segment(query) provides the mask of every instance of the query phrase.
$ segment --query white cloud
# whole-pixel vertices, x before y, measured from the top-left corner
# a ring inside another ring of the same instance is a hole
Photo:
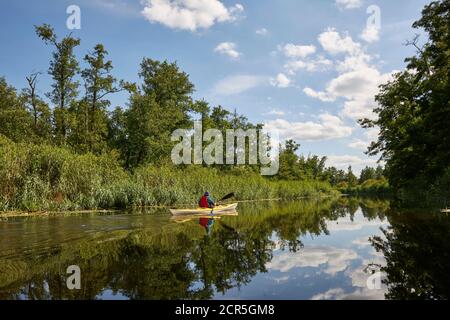
[[[339,218],[333,221],[331,220],[326,223],[327,228],[329,232],[350,231],[355,231],[360,230],[366,227],[378,227],[387,225],[387,222],[384,222],[378,219],[370,220],[365,219],[362,215],[360,210],[356,219],[352,220],[348,217]]]
[[[363,2],[362,0],[336,0],[336,5],[341,9],[353,9],[358,8],[362,6]]]
[[[362,150],[362,151],[366,151],[368,146],[368,142],[360,139],[355,139],[350,143],[349,142],[348,147],[355,149]]]
[[[345,293],[343,289],[341,288],[334,288],[332,289],[325,291],[327,292],[317,294],[312,297],[311,300],[333,300],[331,299],[337,300],[337,297],[340,297],[344,295]]]
[[[264,36],[268,34],[268,30],[265,28],[259,28],[261,29],[257,29],[256,32],[257,35],[261,35]]]
[[[356,120],[363,118],[374,118],[373,109],[378,105],[375,101],[375,96],[378,92],[379,85],[386,82],[391,78],[391,74],[381,74],[376,68],[367,66],[361,67],[357,70],[346,72],[331,80],[324,91],[316,91],[308,87],[304,89],[304,93],[311,97],[327,102],[334,101],[339,97],[346,99],[342,113],[343,115]]]
[[[268,78],[260,76],[248,75],[237,75],[231,76],[225,78],[221,80],[215,84],[212,90],[213,93],[219,95],[233,95],[241,93],[259,86],[264,85],[269,83]]]
[[[232,7],[226,8],[221,1],[215,0],[143,0],[144,7],[142,13],[146,19],[153,23],[160,23],[170,28],[177,29],[195,31],[198,29],[205,29],[209,28],[215,24],[230,21],[234,21],[240,13],[244,11],[244,7],[240,4],[237,4]]]
[[[221,42],[214,50],[214,51],[228,56],[234,59],[235,59],[239,58],[241,54],[238,52],[236,48],[237,48],[236,44],[232,42]]]
[[[281,110],[275,109],[270,110],[269,112],[265,113],[265,115],[274,116],[284,116],[285,114],[285,112]]]
[[[268,277],[268,279],[273,281],[278,284],[287,282],[290,279],[289,276],[284,276],[280,277]]]
[[[311,299],[314,300],[385,300],[385,290],[370,290],[366,287],[367,288],[356,288],[353,292],[347,293],[341,288],[334,288],[322,293],[314,295]]]
[[[364,134],[370,142],[375,141],[377,140],[380,133],[380,131],[379,127],[373,127],[375,128],[366,129]]]
[[[348,35],[337,32],[335,28],[329,28],[318,36],[318,40],[325,51],[332,55],[344,54],[344,59],[335,62],[337,70],[339,74],[327,84],[324,91],[318,91],[308,87],[304,88],[304,93],[313,98],[328,102],[332,102],[339,98],[344,98],[344,104],[340,115],[357,120],[363,118],[375,119],[375,115],[372,110],[377,107],[375,96],[379,91],[379,85],[385,83],[391,79],[392,75],[395,71],[388,73],[381,73],[372,63],[372,56],[366,53],[360,43],[356,42]],[[362,148],[362,141],[355,141],[353,147],[357,148]]]
[[[274,78],[270,79],[270,81],[271,85],[280,88],[286,88],[290,86],[291,85],[291,81],[285,74],[281,73],[279,74],[278,74],[276,78]]]
[[[304,60],[291,60],[286,63],[284,67],[288,72],[290,74],[294,74],[300,70],[305,70],[309,72],[324,71],[329,69],[333,66],[333,62],[331,60],[327,59],[322,56],[318,56],[316,59]]]
[[[361,237],[363,238],[359,238],[352,241],[352,244],[355,244],[356,246],[361,247],[370,246],[371,244],[368,237]]]
[[[319,35],[318,40],[324,50],[333,55],[341,53],[356,54],[361,51],[361,47],[359,43],[353,41],[349,35],[342,35],[337,32],[335,28],[328,28],[327,30]]]
[[[379,132],[379,128],[369,128],[371,129],[367,129],[363,132],[366,137],[366,139],[355,139],[350,143],[347,145],[351,148],[366,151],[372,142],[377,140],[378,138]]]
[[[339,169],[347,169],[350,164],[353,168],[355,173],[356,172],[363,167],[368,166],[374,166],[377,164],[377,160],[373,159],[366,158],[362,158],[358,156],[352,155],[327,155],[327,166],[333,166]]]
[[[335,100],[335,96],[330,94],[326,92],[318,92],[308,87],[307,87],[303,89],[303,91],[306,95],[310,97],[319,99],[322,101],[327,102],[331,102]]]
[[[282,52],[283,54],[288,60],[284,66],[286,70],[290,75],[294,75],[297,71],[301,70],[305,70],[309,72],[312,72],[325,70],[332,66],[332,61],[323,57],[321,54],[314,59],[309,57],[315,53],[316,53],[317,48],[313,45],[297,45],[290,43],[287,44],[278,46],[278,51]]]
[[[352,133],[352,128],[345,125],[341,119],[333,115],[326,113],[319,115],[319,122],[314,122],[310,121],[304,122],[292,122],[282,119],[271,120],[266,122],[264,128],[268,130],[277,130],[282,140],[293,139],[298,141],[309,140],[307,141],[336,139],[350,136]]]
[[[316,52],[316,47],[312,45],[297,45],[290,43],[283,46],[280,46],[279,49],[283,52],[286,57],[291,58],[304,58]]]
[[[380,36],[379,34],[380,28],[379,28],[376,26],[367,26],[363,31],[361,35],[360,36],[363,40],[369,43],[375,42],[379,40]]]
[[[330,275],[334,275],[339,272],[343,271],[347,269],[351,261],[357,259],[358,257],[357,253],[351,249],[330,247],[326,246],[312,246],[304,248],[300,251],[294,254],[287,252],[275,255],[274,258],[265,266],[269,269],[277,270],[281,272],[287,272],[294,268],[309,267],[315,267],[324,266],[323,272]]]

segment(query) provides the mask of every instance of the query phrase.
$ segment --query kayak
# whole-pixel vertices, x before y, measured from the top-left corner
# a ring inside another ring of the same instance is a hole
[[[222,205],[217,206],[213,209],[209,208],[183,209],[170,209],[170,211],[173,216],[188,215],[208,215],[212,213],[215,214],[222,214],[235,211],[238,205],[238,203],[232,203],[234,204]]]
[[[195,220],[203,218],[216,220],[220,220],[224,217],[234,216],[238,216],[239,215],[237,211],[231,211],[229,212],[224,212],[220,214],[215,214],[215,212],[212,216],[210,213],[206,214],[202,214],[192,215],[193,214],[187,215],[175,215],[171,217],[171,221],[178,223],[183,223],[188,221]]]

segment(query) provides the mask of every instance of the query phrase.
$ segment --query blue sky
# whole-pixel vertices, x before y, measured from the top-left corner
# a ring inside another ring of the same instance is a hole
[[[284,138],[295,138],[302,146],[301,152],[329,156],[329,164],[344,168],[351,164],[358,172],[364,165],[376,165],[376,159],[364,156],[364,148],[378,132],[360,129],[355,120],[362,117],[372,117],[371,109],[376,105],[373,99],[378,84],[388,80],[392,71],[404,69],[404,58],[413,54],[413,48],[402,45],[418,31],[411,28],[412,23],[419,18],[422,7],[430,1],[422,0],[277,0],[226,0],[80,0],[76,1],[50,0],[27,1],[21,0],[1,0],[0,5],[0,43],[0,76],[5,76],[8,82],[19,88],[26,87],[25,76],[32,72],[43,71],[38,87],[42,95],[49,89],[50,79],[46,73],[51,52],[35,35],[33,24],[50,23],[60,36],[71,32],[83,41],[75,53],[81,59],[87,51],[99,42],[105,45],[113,62],[115,77],[136,82],[140,61],[145,57],[177,61],[180,67],[189,74],[196,87],[195,97],[205,99],[213,105],[219,105],[246,115],[252,122],[265,122],[269,128],[278,129]],[[66,10],[69,5],[78,5],[81,10],[81,30],[68,30],[66,26],[67,15]],[[113,106],[126,105],[127,95],[110,96]]]

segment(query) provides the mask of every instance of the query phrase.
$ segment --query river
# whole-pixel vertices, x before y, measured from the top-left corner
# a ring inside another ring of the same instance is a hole
[[[214,219],[195,219],[173,222],[167,209],[140,209],[111,214],[86,214],[71,216],[10,218],[0,222],[0,299],[448,299],[450,294],[450,216],[434,210],[400,208],[389,200],[355,198],[243,203],[238,205],[238,216],[225,216]],[[69,289],[67,283],[72,274],[69,266],[78,266],[80,289]]]

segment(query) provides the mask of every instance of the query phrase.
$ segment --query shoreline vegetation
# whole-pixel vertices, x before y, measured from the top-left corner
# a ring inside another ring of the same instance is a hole
[[[139,167],[132,171],[128,171],[123,168],[113,153],[103,155],[77,154],[62,148],[45,145],[19,144],[0,138],[0,191],[0,211],[22,211],[26,212],[124,209],[132,207],[159,206],[172,206],[180,204],[195,204],[199,196],[207,189],[219,199],[221,195],[235,191],[237,201],[279,198],[289,200],[305,197],[339,194],[327,181],[309,180],[293,181],[265,178],[250,168],[236,166],[228,170],[195,166],[180,168],[168,164],[157,167],[150,165]]]
[[[50,89],[38,88],[41,73],[33,73],[26,77],[28,87],[20,91],[8,84],[5,78],[0,77],[0,185],[0,212],[27,212],[103,210],[151,206],[172,206],[189,203],[196,204],[198,198],[207,190],[217,198],[234,191],[237,201],[277,198],[291,200],[307,197],[339,195],[342,191],[359,193],[363,191],[376,192],[386,184],[381,167],[364,169],[359,180],[354,174],[351,167],[346,171],[326,166],[327,158],[314,155],[302,156],[299,151],[300,145],[292,140],[281,142],[278,158],[279,172],[276,176],[264,177],[260,175],[261,165],[237,165],[236,158],[233,165],[172,165],[171,153],[177,142],[170,139],[175,130],[192,128],[195,120],[201,120],[202,130],[215,129],[223,134],[230,130],[262,129],[265,125],[251,122],[246,117],[221,106],[212,106],[206,101],[193,99],[195,88],[186,73],[175,63],[144,58],[140,66],[139,83],[132,83],[114,78],[112,61],[108,60],[108,51],[99,43],[80,60],[76,53],[81,40],[70,35],[59,38],[51,26],[45,24],[35,27],[36,35],[52,50],[48,71],[51,81]],[[122,91],[130,96],[126,105],[112,108],[109,96]],[[250,141],[243,146],[245,157],[249,159]],[[46,91],[46,100],[36,93],[42,91]],[[363,188],[365,182],[369,188]]]
[[[265,125],[251,122],[232,107],[212,106],[206,100],[194,100],[195,86],[176,62],[160,61],[144,57],[140,65],[138,82],[133,83],[113,77],[113,64],[105,47],[99,43],[81,59],[76,55],[81,40],[70,34],[60,38],[50,25],[35,26],[36,35],[51,49],[48,73],[52,81],[49,88],[38,88],[40,73],[33,73],[25,77],[29,86],[19,91],[0,76],[0,211],[21,211],[25,212],[103,210],[151,206],[172,206],[196,202],[199,196],[208,190],[217,198],[234,191],[237,201],[277,198],[288,200],[334,195],[392,195],[401,200],[421,206],[439,205],[448,206],[450,182],[450,141],[447,127],[449,114],[449,54],[448,25],[448,1],[437,1],[425,6],[420,19],[412,27],[424,29],[428,36],[422,48],[406,60],[406,69],[393,75],[392,80],[382,85],[375,99],[379,106],[373,110],[376,119],[360,119],[362,128],[378,128],[381,134],[368,148],[367,155],[379,156],[385,167],[365,168],[357,178],[351,166],[346,170],[326,166],[327,158],[314,155],[303,156],[299,143],[293,140],[281,141],[280,146],[278,175],[268,177],[260,176],[260,165],[231,165],[172,165],[171,153],[177,142],[171,140],[171,134],[178,129],[191,129],[195,120],[201,120],[202,130],[217,129],[223,135],[228,130],[262,129]],[[109,97],[119,92],[128,92],[129,98],[125,106],[112,107]],[[251,147],[248,142],[242,149],[248,160]],[[417,48],[419,39],[415,38],[410,44]],[[46,100],[36,93],[46,91]]]

